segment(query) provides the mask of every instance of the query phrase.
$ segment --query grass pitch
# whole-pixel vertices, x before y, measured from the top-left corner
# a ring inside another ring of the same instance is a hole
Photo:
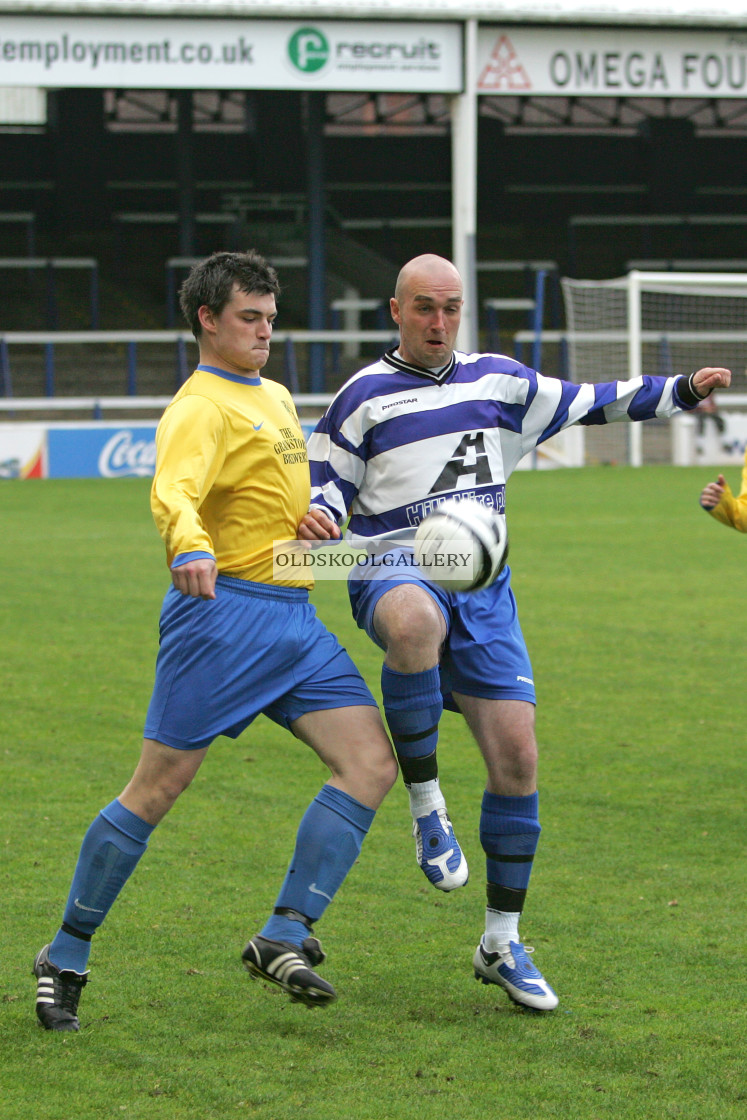
[[[521,932],[562,1001],[549,1017],[520,1012],[498,990],[475,983],[470,962],[483,922],[484,876],[477,829],[483,767],[459,717],[444,715],[440,751],[443,787],[473,875],[467,887],[447,897],[431,889],[415,865],[405,791],[398,785],[383,804],[357,864],[318,929],[330,958],[325,970],[341,998],[328,1010],[311,1012],[248,978],[238,958],[245,941],[264,921],[286,869],[299,817],[326,775],[316,757],[262,717],[237,741],[218,739],[193,785],[154,834],[148,851],[93,944],[91,981],[82,998],[80,1035],[52,1035],[35,1026],[32,956],[57,927],[82,834],[96,812],[122,789],[136,761],[157,644],[157,615],[169,577],[148,508],[147,481],[6,482],[0,485],[0,693],[3,712],[1,1002],[0,1110],[4,1119],[214,1120],[237,1117],[271,1120],[537,1120],[731,1120],[745,1116],[744,709],[745,656],[743,594],[747,540],[701,513],[696,496],[714,471],[651,466],[516,474],[508,494],[515,590],[538,686],[543,834]],[[345,642],[377,694],[380,655],[351,622],[343,585],[323,583],[314,594],[320,614]]]

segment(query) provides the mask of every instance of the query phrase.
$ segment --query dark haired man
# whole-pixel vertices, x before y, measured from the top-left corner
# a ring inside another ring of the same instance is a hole
[[[78,1031],[78,999],[86,981],[90,942],[146,848],[151,833],[195,775],[213,739],[221,734],[236,738],[261,711],[313,749],[330,770],[330,778],[310,804],[299,826],[295,851],[272,916],[246,946],[242,958],[251,975],[278,985],[295,1000],[313,1008],[334,1000],[334,988],[314,971],[325,956],[312,930],[354,862],[377,807],[396,779],[397,766],[374,700],[346,652],[318,620],[308,600],[308,579],[301,577],[295,587],[272,583],[273,542],[296,537],[300,522],[309,523],[309,472],[305,454],[285,452],[288,445],[305,446],[291,397],[282,386],[259,375],[268,358],[279,287],[275,272],[257,253],[218,253],[194,266],[180,293],[181,306],[199,344],[199,365],[168,406],[157,430],[157,460],[150,504],[165,546],[172,582],[161,609],[159,654],[140,761],[124,791],[98,814],[84,838],[60,929],[36,957],[37,1015],[45,1029]]]

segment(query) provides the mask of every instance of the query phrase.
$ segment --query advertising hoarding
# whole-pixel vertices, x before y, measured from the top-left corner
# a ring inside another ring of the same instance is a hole
[[[665,97],[710,98],[744,97],[747,90],[747,31],[683,31],[667,29],[634,29],[496,26],[482,25],[478,34],[477,92],[484,95]]]
[[[459,93],[463,83],[461,23],[334,21],[132,19],[8,16],[0,18],[0,57],[4,85],[75,88],[300,89]]]

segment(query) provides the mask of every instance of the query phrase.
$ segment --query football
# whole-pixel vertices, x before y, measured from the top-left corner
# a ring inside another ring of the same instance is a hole
[[[420,522],[414,537],[414,554],[418,566],[430,581],[450,591],[473,591],[485,588],[494,582],[506,564],[508,553],[508,537],[505,517],[478,501],[464,498],[447,500]]]

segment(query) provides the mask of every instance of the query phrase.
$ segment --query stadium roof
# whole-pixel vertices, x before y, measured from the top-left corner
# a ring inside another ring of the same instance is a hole
[[[241,18],[352,19],[464,20],[474,18],[485,22],[594,24],[607,25],[731,28],[745,28],[745,0],[587,0],[424,0],[303,0],[295,2],[291,0],[0,0],[0,13],[30,15],[54,14],[171,17],[176,16]]]

